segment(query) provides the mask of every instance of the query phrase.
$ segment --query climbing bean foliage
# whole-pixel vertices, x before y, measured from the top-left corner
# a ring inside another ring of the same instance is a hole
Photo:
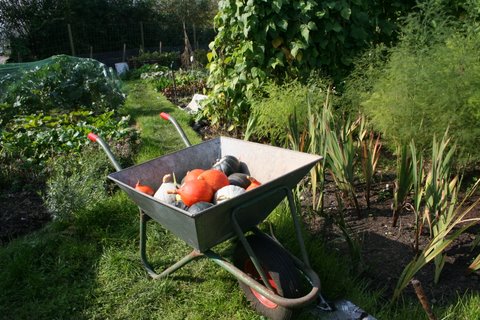
[[[208,84],[212,91],[203,115],[208,117],[212,122],[233,125],[244,124],[248,118],[249,106],[247,99],[268,80],[280,82],[287,77],[305,77],[314,69],[321,69],[323,73],[338,81],[349,70],[356,55],[372,43],[391,42],[395,39],[396,23],[398,16],[413,6],[414,1],[393,1],[386,3],[374,1],[345,0],[341,1],[326,1],[246,0],[242,1],[230,0],[219,1],[219,11],[214,21],[218,34],[210,46],[209,61],[210,59]]]

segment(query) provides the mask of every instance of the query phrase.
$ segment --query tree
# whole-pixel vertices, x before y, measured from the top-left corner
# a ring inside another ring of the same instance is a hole
[[[102,32],[107,24],[137,24],[141,21],[154,21],[158,24],[158,16],[153,9],[154,0],[0,0],[0,22],[11,45],[13,58],[30,59],[39,59],[55,54],[69,52],[69,45],[67,29],[67,24],[71,25],[73,30],[85,30],[87,35]],[[92,45],[97,48],[102,47],[94,42],[96,37],[92,36],[88,39],[83,39],[78,35],[78,42]]]

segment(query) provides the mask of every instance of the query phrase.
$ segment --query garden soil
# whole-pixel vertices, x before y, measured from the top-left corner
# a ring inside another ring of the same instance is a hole
[[[368,279],[372,287],[384,290],[384,298],[391,298],[396,282],[404,267],[414,256],[413,244],[414,234],[414,216],[412,212],[402,211],[396,227],[392,227],[392,189],[394,175],[378,172],[372,192],[370,209],[366,208],[364,197],[364,185],[357,185],[357,197],[362,208],[359,213],[348,206],[343,210],[346,222],[352,233],[360,242],[362,258],[358,273],[360,277]],[[465,293],[480,291],[480,272],[467,273],[467,267],[480,252],[480,248],[471,248],[472,241],[480,232],[480,226],[467,231],[446,250],[447,258],[439,283],[434,284],[434,266],[430,263],[415,276],[421,283],[426,294],[431,303],[440,305]],[[36,192],[30,191],[14,192],[10,190],[0,190],[0,245],[5,246],[13,239],[26,235],[45,226],[50,218],[41,198]],[[333,249],[348,254],[347,246],[340,241],[341,234],[334,224],[327,224],[325,219],[310,210],[310,196],[304,195],[304,218],[306,227],[313,235],[322,239]],[[325,191],[324,213],[337,214],[339,209],[336,198],[336,189],[332,181],[328,181]],[[420,246],[424,245],[428,240],[428,233],[424,232],[420,238]],[[208,131],[201,132],[206,139],[214,136]],[[414,295],[413,290],[410,286],[406,289],[405,294]],[[478,217],[480,208],[476,208],[472,214]]]

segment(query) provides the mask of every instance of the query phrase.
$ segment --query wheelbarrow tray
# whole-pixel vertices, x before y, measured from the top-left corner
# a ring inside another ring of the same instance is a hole
[[[298,152],[276,147],[225,137],[219,137],[154,159],[110,174],[108,178],[115,182],[147,215],[180,238],[196,250],[203,252],[235,235],[232,223],[232,212],[236,210],[236,217],[242,230],[247,230],[263,221],[286,196],[285,188],[293,189],[316,163],[321,160],[321,156]],[[162,202],[155,198],[138,191],[134,187],[137,181],[150,186],[155,190],[159,187],[165,174],[173,173],[177,179],[183,178],[188,171],[196,168],[207,169],[211,168],[215,161],[226,155],[232,155],[238,158],[242,164],[242,172],[249,174],[257,179],[262,185],[234,198],[211,207],[205,210],[195,214]]]

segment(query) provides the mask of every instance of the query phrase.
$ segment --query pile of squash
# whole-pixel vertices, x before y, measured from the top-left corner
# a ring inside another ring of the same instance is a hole
[[[211,169],[194,169],[187,172],[180,185],[175,182],[171,174],[168,174],[163,177],[163,181],[157,191],[153,191],[150,187],[137,183],[135,189],[142,192],[146,193],[163,202],[178,207],[191,213],[197,213],[214,205],[233,198],[261,185],[256,179],[246,174],[240,172],[241,166],[240,162],[235,156],[227,155],[220,159],[213,165]]]

